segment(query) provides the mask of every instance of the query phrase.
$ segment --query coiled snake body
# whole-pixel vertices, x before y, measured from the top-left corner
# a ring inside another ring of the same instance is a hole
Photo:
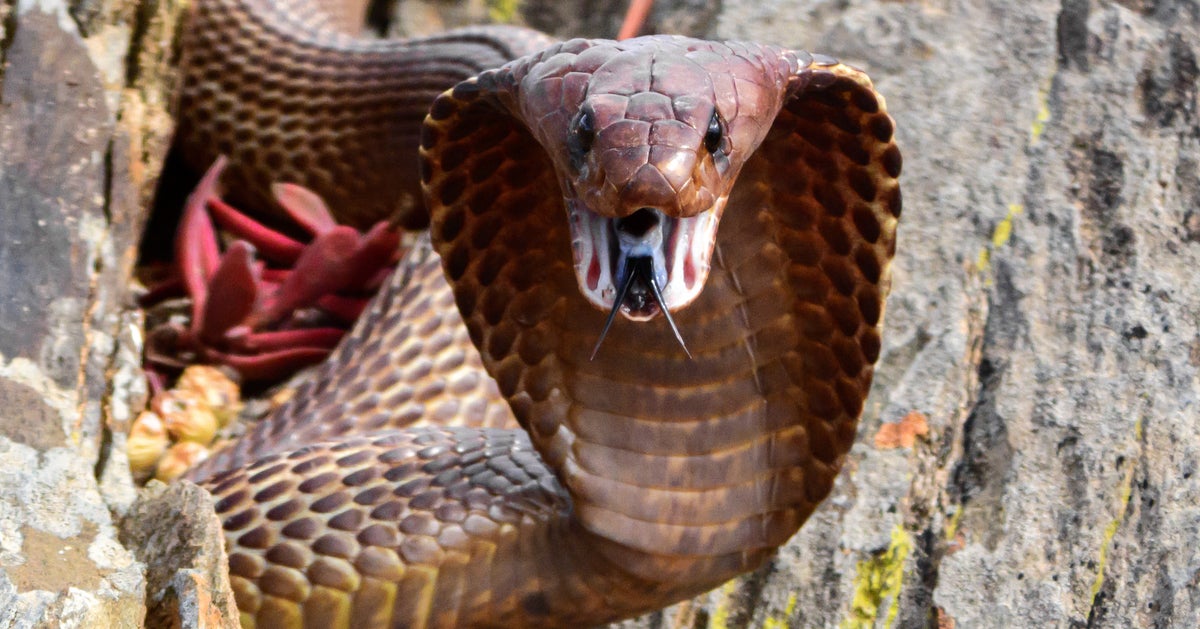
[[[256,0],[199,0],[186,33],[179,144],[198,165],[228,152],[235,172],[229,186],[251,199],[271,180],[294,180],[316,189],[357,225],[394,213],[404,225],[432,228],[339,349],[276,413],[189,474],[212,492],[223,525],[237,602],[246,626],[583,626],[629,617],[695,594],[758,565],[795,532],[826,494],[852,440],[880,349],[879,329],[900,208],[899,155],[883,102],[862,73],[824,57],[756,44],[653,37],[625,41],[575,40],[550,45],[542,36],[517,29],[474,29],[420,41],[364,43],[332,31],[337,22],[306,4],[266,4]],[[598,350],[595,341],[610,311],[622,311]],[[670,311],[692,357],[678,343],[662,309]],[[420,169],[403,165],[408,150],[420,154]],[[429,214],[410,196],[422,184]]]

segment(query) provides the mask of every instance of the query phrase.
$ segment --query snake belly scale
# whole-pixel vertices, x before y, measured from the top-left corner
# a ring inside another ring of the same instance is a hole
[[[312,187],[359,225],[390,215],[409,227],[431,227],[340,347],[274,413],[188,474],[212,493],[223,526],[237,604],[247,627],[551,627],[596,625],[666,606],[758,566],[794,533],[827,494],[854,436],[880,348],[880,329],[900,208],[900,158],[884,103],[863,73],[823,56],[755,44],[665,37],[551,43],[538,33],[508,28],[471,29],[426,40],[363,43],[335,31],[336,22],[305,1],[199,0],[185,39],[179,146],[194,164],[229,152],[234,172],[226,186],[243,199],[263,201],[266,182],[285,178]],[[653,267],[665,286],[663,304],[613,303],[625,235],[655,246]],[[609,306],[622,312],[594,360],[589,360]],[[655,306],[670,310],[693,356],[686,356]],[[427,210],[409,198],[420,186]]]

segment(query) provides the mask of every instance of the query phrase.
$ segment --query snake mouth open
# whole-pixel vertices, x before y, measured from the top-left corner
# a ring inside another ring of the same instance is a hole
[[[628,216],[607,221],[610,275],[614,278],[617,293],[612,302],[613,311],[620,310],[631,320],[648,320],[666,309],[665,314],[670,315],[661,290],[668,284],[668,276],[664,243],[672,241],[670,237],[675,231],[676,221],[651,208],[642,208]]]
[[[581,204],[570,200],[567,204],[574,252],[574,266],[579,287],[585,298],[596,307],[610,314],[601,336],[601,341],[618,311],[632,321],[649,321],[662,313],[682,346],[684,342],[670,314],[695,301],[702,290],[708,274],[719,214],[719,208],[712,208],[691,217],[681,218],[672,217],[655,208],[643,207],[625,217],[613,218],[601,216]]]
[[[642,208],[625,217],[615,218],[600,216],[575,200],[567,203],[577,281],[583,296],[599,310],[611,311],[619,296],[623,282],[630,277],[632,260],[647,260],[637,263],[639,270],[618,308],[626,318],[636,321],[647,321],[666,311],[675,312],[693,302],[702,290],[708,275],[720,210],[714,207],[687,218],[672,217],[654,208]],[[648,283],[652,278],[663,299],[654,299]]]

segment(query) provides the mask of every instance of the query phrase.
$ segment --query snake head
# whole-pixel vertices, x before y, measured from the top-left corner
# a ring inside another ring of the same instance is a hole
[[[559,51],[532,67],[519,83],[522,114],[553,163],[563,193],[570,227],[575,273],[580,291],[595,307],[641,321],[681,309],[696,299],[706,283],[722,211],[741,167],[766,134],[782,100],[783,87],[794,69],[774,48],[654,36],[618,42],[566,42]]]
[[[680,356],[652,332],[704,326],[722,317],[707,309],[722,299],[753,299],[757,287],[748,287],[738,278],[759,277],[778,294],[820,295],[832,281],[847,298],[854,293],[854,273],[833,270],[835,280],[810,277],[810,267],[825,268],[824,251],[858,257],[846,228],[861,234],[872,250],[861,254],[866,281],[884,281],[879,255],[890,256],[891,240],[880,240],[899,214],[899,152],[891,141],[893,125],[866,76],[832,59],[750,43],[700,41],[680,37],[658,36],[624,41],[574,40],[555,45],[459,84],[436,98],[422,128],[420,174],[431,217],[431,237],[472,338],[487,360],[513,355],[532,365],[545,356],[561,333],[565,354],[586,360],[589,343],[573,331],[609,325],[619,311],[628,325],[612,325],[611,343],[642,359],[642,340],[651,339],[654,355]],[[775,271],[742,273],[753,252],[756,265]],[[876,323],[875,296],[866,296],[867,318]],[[537,330],[520,345],[516,330]],[[709,275],[714,263],[727,272]]]

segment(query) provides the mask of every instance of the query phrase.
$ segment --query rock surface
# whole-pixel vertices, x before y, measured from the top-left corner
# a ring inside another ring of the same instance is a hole
[[[627,626],[907,627],[1200,626],[1200,554],[1195,543],[1200,525],[1200,479],[1196,474],[1200,407],[1200,104],[1197,100],[1200,6],[1195,1],[859,2],[725,0],[713,35],[778,42],[831,54],[867,70],[889,102],[905,158],[905,206],[881,364],[859,438],[833,495],[770,566],[692,603]],[[876,447],[876,436],[915,411],[926,417],[930,433],[910,447]]]
[[[905,153],[905,209],[881,365],[858,440],[833,495],[770,565],[694,601],[627,623],[625,627],[1199,626],[1200,435],[1200,207],[1200,5],[1193,0],[973,2],[869,0],[726,0],[719,5],[659,1],[650,29],[775,42],[832,54],[867,70],[888,99]],[[212,525],[194,488],[149,491],[137,505],[123,452],[124,431],[145,394],[137,370],[140,337],[126,287],[146,200],[164,148],[172,28],[180,7],[160,0],[0,1],[0,326],[0,626],[217,626],[232,622]],[[206,568],[144,570],[151,538],[165,505],[193,505],[174,521],[197,528],[172,558],[202,558]],[[620,10],[599,9],[574,22],[531,0],[523,7],[528,21],[569,34],[612,34]]]
[[[228,564],[224,551],[220,522],[212,508],[211,497],[206,491],[190,483],[180,482],[167,486],[154,480],[143,492],[139,500],[121,522],[120,541],[133,550],[146,566],[148,581],[146,627],[178,627],[182,629],[218,628],[235,629],[240,626],[228,572]]]
[[[128,285],[148,187],[146,174],[157,168],[153,158],[164,132],[153,133],[156,91],[143,89],[125,72],[135,29],[149,40],[151,10],[118,3],[88,9],[50,0],[0,5],[4,25],[0,37],[0,263],[0,495],[0,627],[136,627],[144,621],[146,584],[143,566],[117,539],[115,520],[136,499],[122,447],[123,432],[145,395],[140,374],[140,322],[129,306]]]

